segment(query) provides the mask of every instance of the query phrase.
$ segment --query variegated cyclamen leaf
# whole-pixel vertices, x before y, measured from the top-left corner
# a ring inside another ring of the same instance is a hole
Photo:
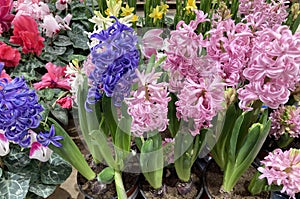
[[[62,183],[68,178],[72,171],[72,168],[69,163],[68,163],[64,160],[58,155],[54,153],[53,153],[51,157],[48,162],[45,163],[41,169],[41,179],[42,183],[47,184],[51,184],[53,185]]]
[[[44,198],[46,198],[50,196],[55,190],[57,186],[58,185],[46,185],[41,183],[43,182],[40,182],[31,184],[30,185],[29,191],[35,194]]]
[[[26,176],[15,174],[10,172],[6,172],[0,179],[0,193],[1,199],[24,199],[29,189],[30,177],[31,176]]]
[[[19,170],[19,169],[24,167],[30,164],[31,160],[28,155],[28,152],[19,150],[21,148],[13,145],[9,145],[11,146],[10,151],[10,152],[7,156],[3,157],[3,161],[6,166],[7,166],[9,171],[15,172]]]
[[[0,168],[0,179],[2,176],[2,172],[3,172],[2,168]]]
[[[53,43],[55,44],[53,45],[60,46],[68,46],[73,44],[69,37],[63,35],[59,35]]]

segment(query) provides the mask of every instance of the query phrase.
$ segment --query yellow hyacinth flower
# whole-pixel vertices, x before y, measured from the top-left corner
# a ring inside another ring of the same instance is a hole
[[[196,2],[195,0],[188,0],[186,5],[185,9],[189,12],[193,10],[197,9]]]
[[[121,7],[122,12],[121,15],[122,16],[129,16],[131,14],[133,14],[131,13],[135,10],[134,9],[133,7],[129,7],[127,3],[125,8],[123,7]]]
[[[159,19],[159,20],[162,19],[163,13],[159,10],[159,6],[156,6],[156,9],[155,7],[150,15],[149,13],[149,17],[152,18],[153,18],[153,22],[156,23],[156,20]]]

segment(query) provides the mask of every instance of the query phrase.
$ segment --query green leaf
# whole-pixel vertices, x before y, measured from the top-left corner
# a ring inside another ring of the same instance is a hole
[[[108,184],[112,183],[113,179],[114,181],[114,176],[115,172],[114,169],[110,167],[107,167],[103,169],[97,176],[97,180],[101,183]]]
[[[162,139],[159,133],[157,131],[156,134],[150,138],[147,139],[143,144],[141,149],[140,160],[140,165],[142,172],[146,179],[152,187],[156,189],[161,187],[162,185],[163,166],[164,166],[163,158]]]
[[[4,163],[7,167],[9,171],[14,172],[15,172],[27,166],[31,163],[31,160],[28,155],[28,151],[21,151],[21,148],[17,146],[13,146],[11,145],[10,152],[7,156],[3,157],[3,161]]]
[[[82,61],[86,60],[86,56],[77,54],[72,54],[68,56],[69,61],[70,60],[74,60],[77,59],[78,61]]]
[[[59,156],[58,154],[54,153],[53,153],[50,158],[48,162],[46,162],[46,164],[41,167],[41,179],[42,183],[47,184],[54,185],[61,184],[68,178],[72,171],[72,168],[69,163],[68,163]]]
[[[103,112],[105,120],[106,125],[109,127],[111,135],[112,135],[113,140],[114,140],[117,127],[117,115],[116,108],[113,103],[111,97],[108,97],[104,95],[102,99],[102,104]]]
[[[49,53],[50,52],[43,52],[40,56],[41,59],[45,61],[52,62],[56,60],[57,59],[57,55]]]
[[[46,198],[50,196],[55,191],[57,187],[57,185],[49,185],[43,184],[40,182],[36,183],[34,183],[30,184],[29,191],[35,194],[44,198]]]
[[[92,169],[91,169],[77,146],[67,133],[54,119],[50,118],[49,117],[47,121],[49,125],[54,124],[55,128],[55,134],[59,136],[63,136],[65,138],[59,142],[64,146],[58,148],[52,145],[49,146],[53,151],[60,155],[63,159],[67,161],[75,167],[87,180],[92,180],[95,176],[95,174]]]
[[[46,46],[44,49],[44,51],[52,55],[54,55],[58,56],[59,55],[63,55],[67,49],[66,47],[62,46],[53,46],[55,47],[50,46]]]
[[[170,131],[172,137],[174,138],[178,130],[179,130],[180,122],[177,117],[176,114],[176,109],[175,102],[178,100],[175,94],[171,93],[170,92],[171,100],[168,104],[168,115],[169,123],[168,128]]]
[[[68,124],[68,111],[65,109],[58,107],[60,108],[51,109],[50,111],[53,116],[64,125],[67,126]]]
[[[68,46],[73,45],[73,44],[69,37],[63,35],[59,35],[55,40],[53,43],[54,43],[54,45],[62,47],[64,47]]]
[[[0,179],[0,194],[1,198],[6,199],[24,199],[28,191],[29,187],[30,180],[30,176],[24,176],[16,174],[10,172],[6,172]]]
[[[83,26],[77,23],[72,23],[71,29],[73,30],[67,32],[67,33],[69,37],[73,43],[73,47],[85,50],[89,49],[88,44],[89,40],[85,32],[86,31]]]
[[[2,176],[3,171],[1,167],[0,169],[0,179]]]

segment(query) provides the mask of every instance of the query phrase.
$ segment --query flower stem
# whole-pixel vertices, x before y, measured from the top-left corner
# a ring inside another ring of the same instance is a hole
[[[115,175],[114,175],[116,190],[117,190],[117,194],[118,198],[127,199],[127,197],[123,182],[122,177],[122,173],[119,171],[115,170]]]

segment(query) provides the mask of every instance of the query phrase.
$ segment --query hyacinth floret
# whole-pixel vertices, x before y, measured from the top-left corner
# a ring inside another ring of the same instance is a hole
[[[300,150],[291,148],[291,149],[284,151],[280,149],[276,149],[267,156],[261,162],[263,166],[257,169],[263,174],[258,178],[266,178],[269,185],[274,184],[282,187],[281,192],[287,194],[291,197],[295,199],[295,194],[300,192]]]
[[[128,114],[132,116],[132,121],[131,130],[135,136],[143,136],[144,133],[156,130],[160,132],[166,130],[168,124],[168,120],[167,116],[168,112],[168,103],[171,99],[167,88],[168,84],[166,82],[162,82],[158,83],[158,80],[162,73],[153,71],[149,74],[141,73],[137,70],[136,71],[139,81],[138,86],[139,86],[137,90],[133,92],[131,97],[124,99],[128,106]]]
[[[29,129],[38,127],[42,118],[41,113],[43,110],[42,106],[38,102],[38,97],[34,90],[30,90],[25,81],[23,77],[16,77],[9,83],[7,79],[3,78],[0,81],[0,100],[1,98],[0,106],[0,129],[5,130],[5,135],[7,139],[13,141],[23,147],[28,147],[30,144],[30,137],[28,131]]]
[[[55,130],[54,125],[51,125],[51,127],[49,131],[41,132],[36,136],[37,141],[45,147],[49,146],[49,144],[52,144],[57,147],[62,147],[62,145],[59,141],[63,139],[63,136],[55,136]]]
[[[256,36],[253,42],[252,53],[250,57],[248,65],[243,71],[243,75],[250,83],[237,91],[239,95],[240,103],[240,107],[245,110],[249,109],[248,105],[254,100],[259,99],[269,107],[276,110],[281,104],[285,104],[288,101],[291,91],[295,90],[296,83],[300,81],[300,66],[299,62],[300,46],[300,34],[298,33],[293,35],[290,29],[286,25],[281,26],[277,25],[272,28],[266,28],[262,31],[258,31]]]
[[[112,97],[115,105],[120,105],[120,96],[128,96],[129,90],[124,88],[128,88],[132,84],[132,80],[128,80],[128,76],[133,77],[135,73],[135,69],[138,67],[139,57],[139,52],[136,45],[137,43],[137,36],[132,28],[120,23],[114,16],[116,22],[111,26],[108,29],[97,32],[90,35],[92,42],[91,50],[92,62],[95,66],[95,69],[89,74],[89,80],[92,85],[88,92],[87,107],[88,109],[88,104],[93,104],[102,98],[103,94],[109,97]],[[113,96],[118,96],[116,101]],[[123,78],[127,78],[127,80],[122,80]]]

